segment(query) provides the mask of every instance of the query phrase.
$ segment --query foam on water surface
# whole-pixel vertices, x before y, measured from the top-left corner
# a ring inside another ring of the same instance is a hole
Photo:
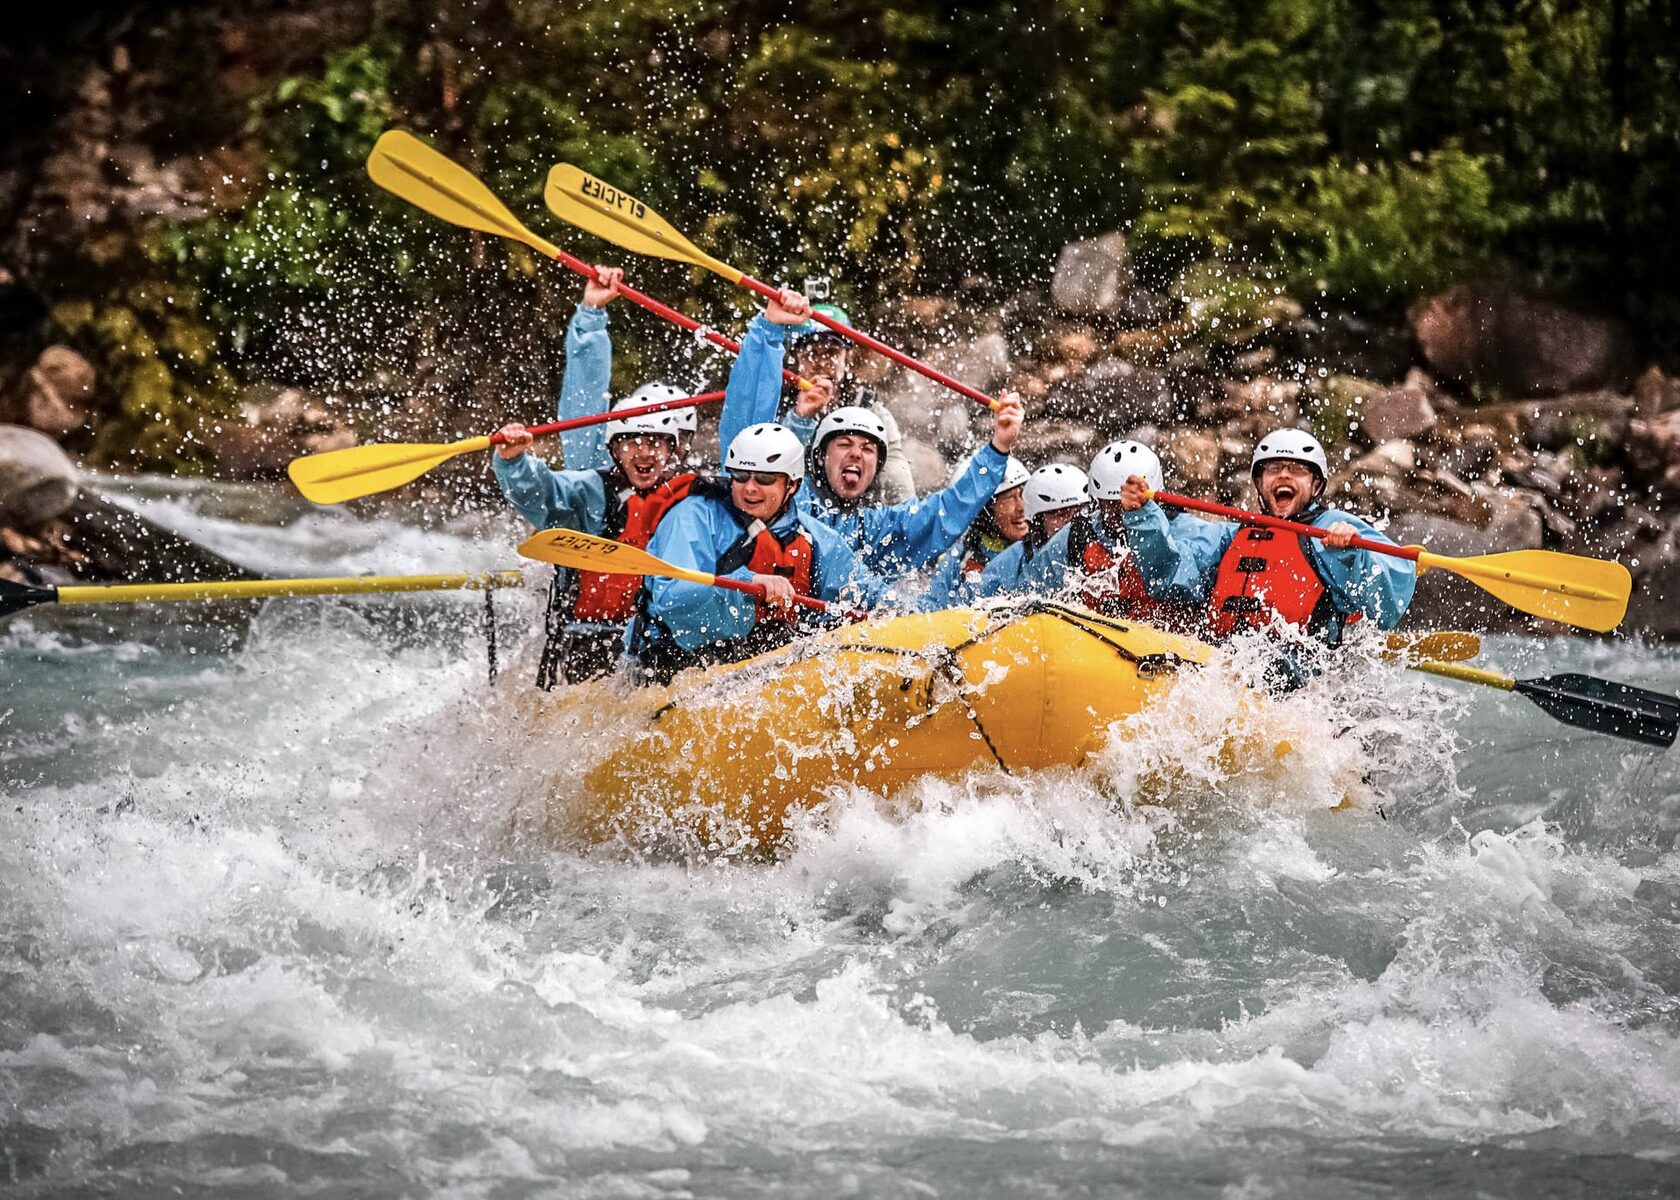
[[[88,1190],[238,1194],[899,1195],[1117,1195],[1663,1194],[1680,1140],[1680,773],[1673,758],[1572,732],[1509,696],[1469,692],[1361,662],[1257,714],[1238,663],[1185,676],[1173,701],[1118,731],[1092,767],[1014,779],[995,770],[920,783],[890,800],[842,787],[796,824],[775,861],[572,849],[545,842],[533,815],[637,702],[605,688],[570,710],[528,697],[525,659],[487,688],[472,597],[271,602],[233,631],[139,613],[87,623],[39,610],[0,629],[0,790],[0,1176],[20,1196]],[[315,572],[501,566],[498,546],[333,515],[328,529],[309,518],[227,533],[227,542]],[[1680,660],[1657,648],[1495,641],[1488,657],[1520,675],[1579,669],[1675,691]],[[213,489],[172,494],[183,521],[216,521]],[[535,621],[535,597],[522,598],[506,620]]]

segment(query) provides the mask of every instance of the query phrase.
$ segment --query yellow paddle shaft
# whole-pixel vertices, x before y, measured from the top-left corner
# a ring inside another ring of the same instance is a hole
[[[284,597],[460,590],[478,591],[521,587],[524,579],[518,570],[492,573],[395,576],[366,576],[181,583],[63,586],[56,588],[58,603],[77,604],[204,601]]]
[[[1417,560],[1419,572],[1434,568],[1442,569],[1465,576],[1506,582],[1543,591],[1548,591],[1585,599],[1614,602],[1622,598],[1599,589],[1548,576],[1544,576],[1493,566],[1476,560],[1436,554],[1421,550]]]
[[[1516,680],[1491,671],[1454,664],[1430,661],[1411,664],[1413,669],[1437,676],[1511,691],[1515,689]]]

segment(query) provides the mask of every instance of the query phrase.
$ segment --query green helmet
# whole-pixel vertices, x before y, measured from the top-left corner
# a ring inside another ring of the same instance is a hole
[[[814,337],[842,337],[815,320],[809,320],[790,329],[788,335],[792,345]],[[813,312],[820,314],[848,328],[852,326],[848,313],[837,305],[826,303],[813,304]]]

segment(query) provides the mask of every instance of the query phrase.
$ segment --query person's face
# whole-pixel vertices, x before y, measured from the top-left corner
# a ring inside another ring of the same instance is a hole
[[[1123,519],[1125,510],[1120,500],[1103,500],[1098,502],[1098,507],[1102,524],[1105,530],[1109,531],[1111,535],[1116,533],[1124,528]]]
[[[732,499],[737,509],[749,517],[768,522],[780,513],[793,487],[791,479],[784,474],[732,471],[730,475]]]
[[[838,386],[848,375],[850,350],[848,343],[836,337],[815,336],[804,339],[794,351],[795,371],[805,378],[827,377]]]
[[[1318,489],[1318,479],[1315,471],[1305,463],[1289,460],[1271,460],[1262,464],[1257,482],[1262,507],[1268,515],[1287,519],[1302,511],[1314,498]]]
[[[1028,524],[1025,513],[1024,485],[1019,485],[1007,491],[997,494],[990,503],[990,512],[994,524],[1003,538],[1010,543],[1020,541],[1028,533]]]
[[[672,438],[656,435],[621,435],[612,439],[609,449],[614,460],[627,477],[632,487],[642,490],[655,486],[664,478],[674,460],[675,445]]]
[[[874,441],[860,434],[842,433],[829,438],[824,447],[823,463],[826,478],[830,487],[840,499],[848,502],[860,498],[876,477],[879,466],[879,448]]]
[[[1040,518],[1044,531],[1044,536],[1047,541],[1073,520],[1080,510],[1080,506],[1071,506],[1051,511],[1041,514]]]

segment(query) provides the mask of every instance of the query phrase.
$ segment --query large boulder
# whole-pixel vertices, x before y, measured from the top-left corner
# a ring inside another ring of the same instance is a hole
[[[1585,313],[1556,302],[1491,285],[1462,285],[1415,303],[1409,313],[1413,335],[1426,361],[1438,377],[1518,395],[1539,396],[1631,384],[1635,368],[1634,341],[1626,324],[1612,317]]]
[[[1534,500],[1511,489],[1477,489],[1477,508],[1487,516],[1486,524],[1480,527],[1444,516],[1426,513],[1407,513],[1397,516],[1386,532],[1400,544],[1421,544],[1438,553],[1459,556],[1473,556],[1540,547],[1543,535],[1543,520]]]
[[[300,456],[344,448],[356,443],[355,435],[340,418],[330,412],[320,398],[297,389],[258,385],[247,389],[241,401],[241,421],[223,423],[208,437],[210,452],[225,475],[241,479],[274,478],[283,475],[289,461]]]
[[[1668,558],[1642,574],[1633,589],[1622,631],[1667,640],[1680,639],[1680,558]]]
[[[1437,420],[1426,377],[1414,372],[1401,386],[1393,387],[1349,376],[1332,376],[1321,389],[1335,409],[1351,416],[1353,431],[1370,445],[1414,437],[1431,429]]]
[[[1115,316],[1124,314],[1126,299],[1134,284],[1132,264],[1124,235],[1117,231],[1091,239],[1068,243],[1061,249],[1052,278],[1051,294],[1056,306],[1067,312],[1084,316]]]
[[[0,419],[29,427],[55,438],[61,438],[86,424],[96,380],[95,369],[84,357],[64,345],[54,345],[45,349],[30,370],[0,409]]]
[[[1680,482],[1680,409],[1648,419],[1633,420],[1628,424],[1625,454],[1630,474],[1636,480],[1648,486],[1659,485],[1666,490]]]
[[[1639,377],[1633,388],[1634,410],[1638,416],[1653,416],[1680,409],[1680,378],[1668,377],[1658,366],[1651,366]]]
[[[37,530],[65,512],[75,501],[79,492],[78,474],[75,465],[54,441],[38,431],[13,425],[0,425],[0,523],[27,530]]]
[[[1589,458],[1600,460],[1614,455],[1628,438],[1636,401],[1611,391],[1599,391],[1516,405],[1512,409],[1524,443],[1537,449],[1555,451],[1571,446],[1580,447]]]
[[[882,396],[906,433],[917,433],[940,446],[960,446],[968,442],[987,410],[921,374],[905,370],[897,372],[889,390],[883,389]],[[1007,382],[1011,362],[1007,343],[1000,332],[991,332],[954,344],[933,347],[919,357],[929,365],[981,391],[993,394]]]
[[[1189,417],[1175,395],[1169,374],[1161,369],[1136,363],[1117,355],[1096,361],[1082,371],[1073,372],[1051,387],[1046,397],[1046,410],[1054,415],[1085,419],[1098,423],[1105,429],[1118,429],[1146,423],[1178,423]]]

